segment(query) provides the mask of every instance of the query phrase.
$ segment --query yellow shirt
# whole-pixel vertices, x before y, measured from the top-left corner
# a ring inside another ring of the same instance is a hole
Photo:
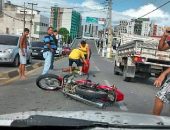
[[[85,58],[83,52],[81,50],[77,49],[73,49],[70,54],[69,57],[71,59],[77,59],[75,60],[83,58],[84,59]]]
[[[80,49],[83,53],[84,55],[87,54],[88,50],[88,44],[86,44],[85,47],[82,47],[80,44]]]

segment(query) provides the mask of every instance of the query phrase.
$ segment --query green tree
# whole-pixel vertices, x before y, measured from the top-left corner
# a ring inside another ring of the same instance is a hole
[[[65,28],[60,28],[58,33],[64,37],[63,40],[66,44],[67,43],[69,35],[69,31]]]

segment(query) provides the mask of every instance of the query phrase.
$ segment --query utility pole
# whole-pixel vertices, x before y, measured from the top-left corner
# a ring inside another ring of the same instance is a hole
[[[112,43],[113,39],[112,28],[112,0],[107,0],[108,2],[108,12],[109,16],[108,27],[108,39],[107,52],[107,56],[106,54],[107,58],[111,58],[112,50]]]
[[[26,12],[25,1],[24,4],[24,10],[19,11],[24,13],[24,17],[23,26],[23,30],[24,30],[26,22],[25,17],[27,10]]]
[[[33,13],[34,5],[38,5],[33,3],[29,3],[27,4],[31,5],[31,14],[30,27],[30,34],[29,38],[31,42],[32,29],[33,21],[32,22],[33,18]]]

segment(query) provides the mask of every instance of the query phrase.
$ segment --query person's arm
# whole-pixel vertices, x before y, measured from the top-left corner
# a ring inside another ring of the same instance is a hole
[[[90,58],[90,48],[88,44],[87,51],[87,57],[89,61]]]
[[[170,47],[170,43],[168,42],[166,42],[166,40],[169,34],[168,34],[165,32],[162,37],[160,41],[159,42],[158,49],[159,51],[163,51],[169,49]]]
[[[46,43],[46,44],[50,51],[54,51],[53,50],[51,47],[50,43]]]
[[[80,54],[81,58],[86,65],[88,63],[86,62],[84,54],[80,51]]]
[[[24,45],[23,45],[26,37],[22,36],[20,40],[20,42],[19,46],[21,50],[23,56],[25,56],[25,54],[23,49]]]
[[[168,68],[168,69],[161,73],[161,75],[155,80],[154,84],[156,87],[160,87],[162,84],[162,83],[168,74],[170,74],[170,68]]]

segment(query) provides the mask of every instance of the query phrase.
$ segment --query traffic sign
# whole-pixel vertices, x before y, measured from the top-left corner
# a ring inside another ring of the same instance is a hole
[[[89,23],[93,23],[98,24],[98,18],[92,17],[86,17],[86,22]]]

